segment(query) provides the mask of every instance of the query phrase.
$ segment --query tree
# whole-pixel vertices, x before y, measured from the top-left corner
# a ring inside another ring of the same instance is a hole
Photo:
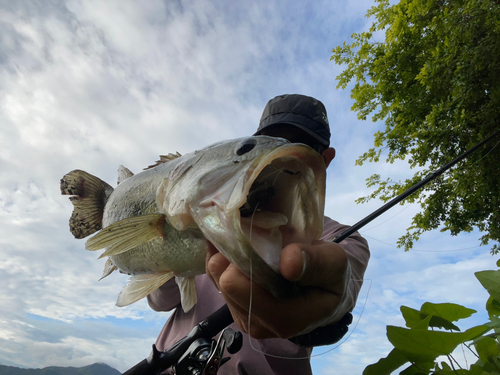
[[[339,88],[345,89],[350,82],[355,82],[350,95],[355,101],[352,108],[363,121],[370,115],[373,121],[385,120],[385,129],[375,133],[374,147],[359,157],[356,163],[360,165],[367,161],[378,162],[383,152],[387,152],[386,160],[391,163],[399,159],[408,161],[410,167],[419,169],[411,179],[395,183],[376,174],[367,179],[367,187],[377,187],[373,194],[357,200],[363,202],[378,197],[384,202],[399,194],[432,172],[500,129],[500,2],[496,0],[402,0],[392,6],[388,0],[375,0],[377,4],[368,11],[367,16],[374,16],[376,20],[368,32],[352,34],[353,42],[334,48],[331,60],[346,67],[337,78]],[[481,245],[500,240],[500,135],[448,172],[408,198],[407,201],[420,203],[422,210],[414,216],[409,231],[398,240],[398,245],[410,249],[423,232],[438,228],[454,235],[477,228],[482,232]],[[385,33],[385,42],[377,42],[374,35]],[[496,255],[500,250],[496,243],[490,251]]]

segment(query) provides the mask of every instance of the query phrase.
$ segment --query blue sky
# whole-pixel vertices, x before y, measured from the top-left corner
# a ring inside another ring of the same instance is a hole
[[[144,300],[123,309],[115,306],[116,298],[127,278],[116,274],[97,283],[105,262],[84,249],[84,241],[72,238],[67,226],[72,207],[67,198],[59,194],[59,178],[73,169],[83,169],[114,185],[120,163],[136,173],[157,159],[157,155],[178,151],[185,154],[220,140],[253,134],[267,100],[282,93],[300,93],[316,97],[326,104],[337,156],[328,170],[326,214],[343,223],[352,225],[382,204],[376,201],[357,206],[353,200],[369,193],[364,180],[375,172],[398,180],[413,175],[404,162],[354,165],[355,159],[373,145],[373,133],[382,125],[356,119],[348,91],[337,91],[335,78],[342,69],[329,61],[332,48],[369,27],[371,21],[364,16],[372,1],[255,1],[251,3],[228,1],[72,1],[4,1],[0,7],[0,242],[0,364],[26,367],[81,366],[104,361],[122,372],[146,356],[169,314],[152,312]],[[339,347],[316,350],[312,363],[316,374],[360,374],[364,367],[390,352],[384,329],[389,324],[403,325],[398,306],[403,304],[417,309],[424,301],[460,303],[483,312],[486,294],[472,275],[476,271],[495,268],[487,247],[479,248],[478,232],[454,237],[438,231],[425,234],[410,253],[394,247],[399,236],[403,235],[418,207],[397,206],[362,230],[370,244],[372,256],[355,314],[356,327]],[[485,318],[479,313],[467,327]]]

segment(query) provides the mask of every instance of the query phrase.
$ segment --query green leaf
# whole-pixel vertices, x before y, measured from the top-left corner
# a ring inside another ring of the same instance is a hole
[[[423,363],[413,364],[401,372],[400,371],[400,375],[425,375],[429,374],[429,370],[430,370],[435,366],[435,362],[431,362],[427,363]]]
[[[407,359],[413,362],[429,362],[434,361],[439,355],[449,355],[459,344],[473,339],[477,336],[490,329],[483,326],[474,327],[462,333],[455,333],[409,329],[392,326],[387,326],[387,337],[396,349],[400,350]]]
[[[469,371],[469,375],[481,375],[483,374],[483,370],[482,367],[474,364],[470,367]]]
[[[444,329],[460,331],[459,327],[453,324],[450,320],[454,320],[455,321],[469,316],[476,312],[475,310],[469,309],[459,305],[449,303],[439,304],[426,303],[422,306],[421,311],[419,311],[402,305],[400,309],[406,322],[406,326],[410,328],[415,328],[426,329],[430,326]],[[421,322],[429,317],[425,326]]]
[[[422,305],[420,312],[427,314],[431,314],[437,317],[442,318],[450,322],[458,321],[458,320],[467,318],[478,311],[470,309],[460,305],[451,303],[447,303],[435,304],[427,302]]]
[[[401,312],[408,328],[412,328],[425,318],[426,317],[422,318],[421,315],[420,311],[414,309],[406,306],[401,306],[400,309]]]
[[[481,361],[484,363],[493,362],[493,358],[498,357],[500,353],[499,347],[498,346],[498,342],[494,339],[490,337],[484,337],[474,344],[477,351]]]
[[[367,366],[363,372],[363,375],[388,375],[409,361],[398,349],[393,349],[387,357],[380,359],[377,363]]]
[[[500,316],[500,302],[492,297],[490,296],[486,304],[486,308],[490,317],[496,316],[496,317]]]
[[[459,327],[458,327],[449,321],[445,319],[438,316],[431,316],[430,323],[429,321],[429,326],[443,329],[448,330],[460,331]]]
[[[476,272],[475,274],[477,278],[483,286],[488,292],[495,300],[500,301],[500,270],[495,271],[484,271]]]

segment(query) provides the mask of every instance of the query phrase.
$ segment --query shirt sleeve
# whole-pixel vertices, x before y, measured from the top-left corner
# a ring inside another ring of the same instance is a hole
[[[364,274],[370,257],[370,253],[367,241],[356,231],[350,236],[338,244],[344,249],[348,257],[348,265],[345,277],[345,287],[343,296],[339,305],[329,318],[323,325],[327,325],[338,321],[348,312],[354,309],[359,292],[363,283]],[[345,230],[349,228],[349,226],[341,224],[325,216],[324,223],[324,230],[321,239],[325,241],[331,241]]]

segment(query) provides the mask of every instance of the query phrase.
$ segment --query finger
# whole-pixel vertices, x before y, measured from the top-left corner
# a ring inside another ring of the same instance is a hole
[[[216,286],[218,290],[220,290],[219,281],[220,277],[231,263],[219,252],[214,252],[210,249],[207,249],[206,272],[209,277]]]
[[[253,337],[259,339],[275,337],[277,336],[265,326],[257,316],[250,317],[250,327],[248,326],[249,318],[249,307],[251,304],[250,295],[244,292],[250,289],[250,280],[235,267],[228,262],[226,258],[219,253],[215,253],[210,259],[207,264],[207,268],[212,280],[223,296],[228,306],[233,317],[234,321],[243,332],[248,333]],[[243,303],[237,299],[244,299]]]
[[[280,260],[280,271],[285,278],[292,281],[298,281],[302,285],[320,287],[335,293],[343,292],[344,277],[348,263],[346,254],[342,247],[336,243],[321,241],[316,241],[312,245],[298,244],[290,244],[283,249]]]
[[[212,256],[217,253],[218,253],[218,251],[214,245],[209,241],[207,240],[206,242],[207,258]]]
[[[249,334],[252,338],[259,339],[274,338],[278,335],[272,331],[268,329],[265,323],[254,314],[249,315],[249,311],[243,308],[229,297],[227,297],[226,302],[228,306],[234,321],[236,325],[240,328],[242,332]]]
[[[339,297],[332,293],[323,289],[307,287],[303,294],[294,299],[284,300],[276,300],[266,289],[255,283],[251,284],[249,279],[233,265],[229,265],[219,280],[219,289],[235,315],[239,314],[235,321],[241,320],[241,324],[245,325],[245,318],[251,309],[252,317],[257,323],[251,325],[252,336],[272,333],[272,337],[288,338],[308,328],[311,322],[320,321],[331,314],[340,301]],[[254,325],[259,327],[260,331],[254,331]]]

